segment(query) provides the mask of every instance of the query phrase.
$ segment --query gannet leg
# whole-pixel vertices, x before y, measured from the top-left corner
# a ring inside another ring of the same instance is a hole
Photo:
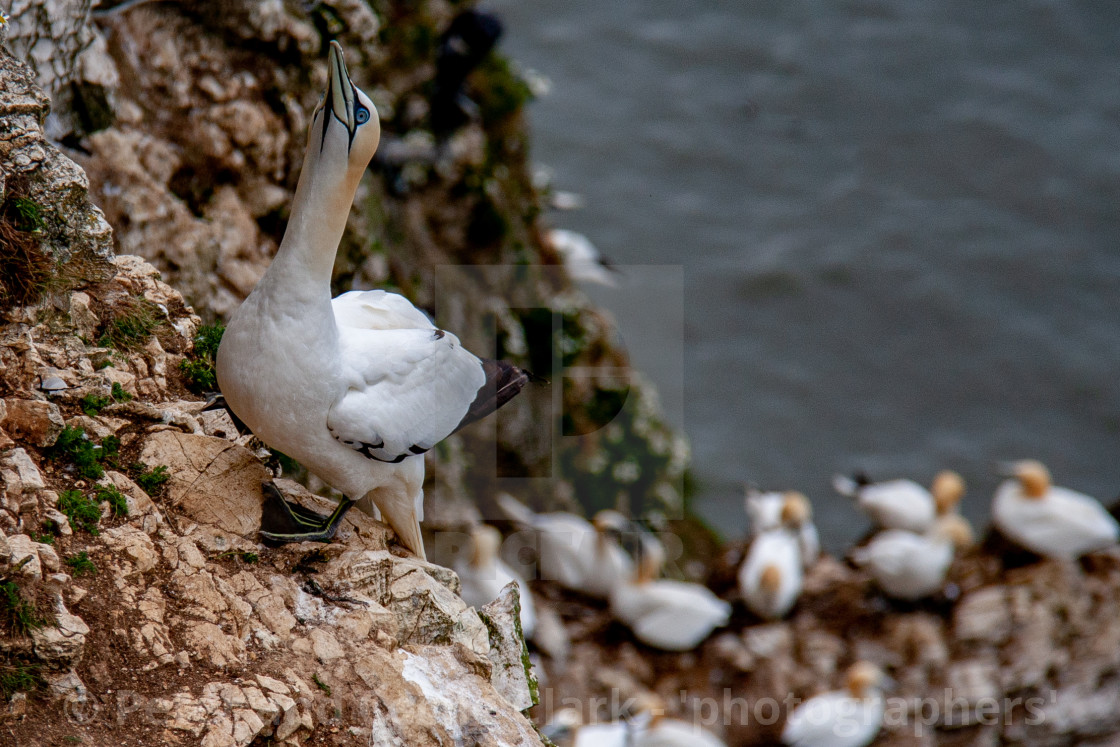
[[[341,499],[338,505],[330,515],[324,516],[297,504],[286,501],[272,482],[261,484],[265,499],[262,505],[262,517],[260,535],[267,543],[278,544],[307,541],[327,542],[333,537],[341,521],[354,502],[345,498]]]

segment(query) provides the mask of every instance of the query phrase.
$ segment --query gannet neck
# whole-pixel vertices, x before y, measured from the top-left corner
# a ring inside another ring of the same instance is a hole
[[[289,280],[300,285],[315,286],[328,301],[330,297],[330,283],[337,250],[343,234],[357,185],[357,179],[352,185],[327,170],[321,163],[306,164],[300,176],[289,222],[275,259],[267,272],[271,275],[290,275]]]
[[[377,148],[380,136],[379,120],[372,102],[349,78],[340,47],[332,41],[328,55],[328,84],[324,98],[313,114],[308,134],[308,145],[293,202],[291,216],[276,257],[267,274],[286,280],[285,286],[313,288],[324,293],[329,301],[329,285],[335,257],[360,180]]]

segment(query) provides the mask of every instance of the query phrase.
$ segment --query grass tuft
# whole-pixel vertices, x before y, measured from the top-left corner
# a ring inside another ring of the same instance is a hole
[[[90,479],[99,479],[105,474],[100,462],[101,450],[92,442],[81,428],[66,426],[53,446],[48,449],[47,457],[55,461],[60,459],[72,462],[76,466],[78,474],[82,477]]]
[[[224,324],[218,324],[201,326],[194,338],[194,350],[178,364],[189,388],[197,393],[202,393],[216,391],[218,387],[215,370],[215,362],[218,348],[225,330]]]
[[[39,665],[19,663],[13,664],[5,662],[0,662],[0,695],[6,700],[15,694],[21,692],[30,693],[40,690],[45,686],[45,682],[39,672]]]
[[[102,486],[95,487],[95,491],[98,502],[109,502],[111,512],[114,517],[125,517],[129,514],[128,510],[127,499],[114,485]]]
[[[25,598],[17,584],[11,580],[0,581],[0,621],[4,622],[9,630],[16,636],[27,636],[31,630],[44,627],[49,621],[39,615],[32,603]]]
[[[99,503],[87,497],[80,490],[69,490],[61,492],[59,500],[59,511],[67,517],[73,530],[84,530],[95,536],[99,535],[98,523],[101,517],[101,512]]]
[[[122,304],[114,310],[111,320],[106,324],[98,341],[99,346],[129,351],[141,348],[164,323],[163,315],[157,305],[141,297],[135,297]]]
[[[130,465],[134,480],[149,496],[161,494],[170,478],[167,466],[158,466],[150,468],[142,462],[137,461]]]
[[[79,577],[85,575],[96,575],[98,571],[97,567],[90,558],[87,551],[80,552],[69,556],[65,559],[65,563],[69,566],[73,577]]]
[[[100,414],[101,410],[113,402],[112,398],[93,394],[86,394],[80,401],[79,405],[84,414],[91,417],[95,417]]]

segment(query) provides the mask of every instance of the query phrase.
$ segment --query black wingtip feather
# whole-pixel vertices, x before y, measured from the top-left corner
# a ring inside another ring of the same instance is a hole
[[[456,431],[492,413],[503,406],[515,397],[531,379],[531,374],[523,369],[503,361],[486,359],[482,361],[486,379],[464,417],[457,427]]]

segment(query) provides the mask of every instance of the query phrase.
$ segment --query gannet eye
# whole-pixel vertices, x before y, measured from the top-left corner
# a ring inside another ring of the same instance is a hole
[[[366,123],[369,119],[370,115],[368,109],[364,108],[358,108],[355,113],[355,119],[358,125]]]

